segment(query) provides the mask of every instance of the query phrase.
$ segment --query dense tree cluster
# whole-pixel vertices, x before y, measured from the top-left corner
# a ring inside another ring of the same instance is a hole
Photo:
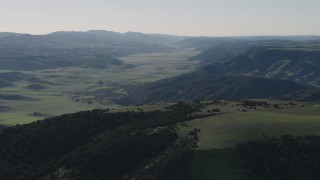
[[[250,107],[261,106],[268,107],[269,105],[267,101],[258,101],[248,100],[244,100],[242,103],[242,105],[246,107]]]
[[[147,130],[132,131],[126,127],[123,127],[111,132],[105,132],[92,142],[85,146],[78,149],[63,157],[59,163],[59,166],[69,170],[74,170],[70,174],[70,178],[75,177],[81,177],[77,179],[97,179],[112,178],[119,179],[128,173],[133,169],[138,166],[146,160],[155,156],[163,151],[167,148],[173,145],[177,137],[176,133],[166,128],[155,132]]]
[[[295,137],[286,135],[279,138],[270,138],[266,137],[266,139],[246,142],[238,145],[235,150],[247,169],[254,175],[254,179],[277,180],[282,180],[286,179],[295,180],[312,180],[319,179],[320,175],[320,155],[319,151],[320,147],[320,137],[316,136]]]
[[[0,125],[0,134],[2,130],[6,128],[6,126],[2,125]]]
[[[106,110],[99,110],[85,111],[73,114],[69,114],[51,118],[25,125],[19,125],[4,129],[0,134],[0,160],[6,161],[6,168],[0,168],[0,172],[9,167],[14,167],[14,174],[21,179],[36,179],[40,178],[53,179],[71,177],[77,179],[116,179],[133,174],[141,168],[152,159],[158,156],[174,145],[177,139],[177,135],[175,131],[175,127],[177,123],[186,121],[192,119],[192,112],[197,110],[186,103],[181,103],[172,107],[165,111],[137,112],[125,112],[111,113]]]
[[[188,165],[194,153],[193,148],[197,147],[196,140],[192,138],[190,139],[184,139],[166,152],[164,155],[154,160],[146,167],[133,176],[135,180],[136,179],[146,179],[161,180],[165,179],[170,180],[184,180],[189,179]]]
[[[172,110],[174,111],[184,113],[182,114],[186,115],[190,114],[194,112],[200,111],[200,110],[203,106],[203,104],[199,103],[193,103],[189,102],[189,103],[181,101],[180,101],[177,103],[166,107],[166,109]]]

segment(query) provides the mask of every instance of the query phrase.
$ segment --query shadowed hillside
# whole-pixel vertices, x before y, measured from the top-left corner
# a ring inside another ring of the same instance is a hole
[[[232,74],[237,75],[247,75],[264,77],[291,80],[306,84],[319,85],[320,69],[320,44],[309,42],[307,44],[301,43],[282,45],[268,46],[270,45],[260,46],[254,46],[243,52],[236,53],[229,56],[225,53],[214,48],[203,53],[195,57],[210,58],[212,63],[203,68],[203,70],[209,73],[220,76]],[[216,51],[224,54],[222,59]]]
[[[132,88],[129,91],[129,97],[121,99],[120,103],[128,104],[151,103],[166,101],[175,101],[184,100],[191,101],[205,99],[213,100],[220,99],[232,99],[255,98],[268,98],[268,97],[284,95],[290,93],[301,90],[309,89],[311,88],[291,81],[270,79],[264,78],[244,76],[223,76],[225,77],[211,75],[210,73],[205,73],[200,71],[194,73],[182,75],[177,77],[166,79]]]
[[[276,99],[287,100],[293,101],[306,102],[320,102],[320,90],[307,90],[303,91],[299,91],[292,93],[289,94],[281,97],[276,97]]]

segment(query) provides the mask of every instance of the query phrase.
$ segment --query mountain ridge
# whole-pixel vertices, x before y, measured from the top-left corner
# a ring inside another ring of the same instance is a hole
[[[244,53],[240,53],[231,57],[221,60],[213,61],[205,65],[202,70],[212,74],[221,76],[233,74],[234,75],[246,75],[291,80],[305,84],[315,85],[319,86],[320,68],[320,46],[316,46],[317,44],[313,46],[300,45],[302,46],[254,46],[250,48]]]
[[[41,35],[24,34],[6,33],[1,36],[0,32],[0,45],[32,45],[33,42],[37,47],[42,45],[54,47],[58,48],[65,47],[89,47],[89,45],[82,44],[85,43],[90,44],[90,46],[97,47],[104,47],[107,45],[104,43],[130,43],[155,44],[169,44],[178,43],[186,37],[180,36],[161,34],[148,34],[136,32],[128,32],[122,33],[110,31],[100,30],[90,30],[88,31],[58,31],[47,34]],[[78,45],[77,43],[83,43]]]
[[[165,102],[192,101],[200,100],[202,99],[215,100],[228,99],[226,100],[255,98],[269,98],[269,97],[285,95],[296,91],[313,89],[313,87],[303,85],[292,81],[249,76],[217,76],[201,71],[197,71],[193,73],[186,74],[171,78],[165,79],[135,87],[128,88],[129,96],[126,97],[119,100],[119,103],[127,105],[128,104],[139,104]]]

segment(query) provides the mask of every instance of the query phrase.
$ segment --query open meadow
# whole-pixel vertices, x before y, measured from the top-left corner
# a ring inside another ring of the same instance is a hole
[[[294,105],[290,105],[290,102],[269,100],[267,101],[271,104],[280,104],[279,108],[271,107],[261,107],[251,108],[245,107],[235,102],[227,102],[217,105],[210,105],[207,109],[218,108],[221,110],[221,114],[204,118],[196,119],[187,123],[187,126],[180,126],[180,132],[182,133],[187,132],[194,128],[200,129],[199,136],[199,149],[204,150],[218,148],[228,148],[233,147],[236,143],[263,138],[264,138],[263,132],[267,136],[271,137],[275,136],[277,137],[288,134],[295,135],[320,135],[320,104],[304,103],[294,103]]]

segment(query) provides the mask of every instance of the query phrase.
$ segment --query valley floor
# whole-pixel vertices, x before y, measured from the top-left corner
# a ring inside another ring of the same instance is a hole
[[[170,52],[160,53],[150,53],[133,55],[121,58],[126,64],[119,66],[114,65],[104,69],[94,69],[77,67],[34,71],[35,72],[24,71],[23,73],[35,76],[46,82],[37,84],[44,88],[39,89],[28,89],[30,82],[20,81],[22,82],[15,82],[15,86],[11,87],[6,87],[0,88],[0,94],[12,94],[25,96],[33,100],[10,100],[0,99],[0,105],[10,108],[0,112],[0,124],[11,125],[29,123],[36,120],[67,113],[97,108],[104,108],[118,106],[114,102],[114,98],[124,93],[123,87],[139,83],[150,82],[182,74],[193,70],[198,62],[187,60],[198,52],[191,49],[182,49],[176,48]],[[0,71],[1,74],[9,71]]]

